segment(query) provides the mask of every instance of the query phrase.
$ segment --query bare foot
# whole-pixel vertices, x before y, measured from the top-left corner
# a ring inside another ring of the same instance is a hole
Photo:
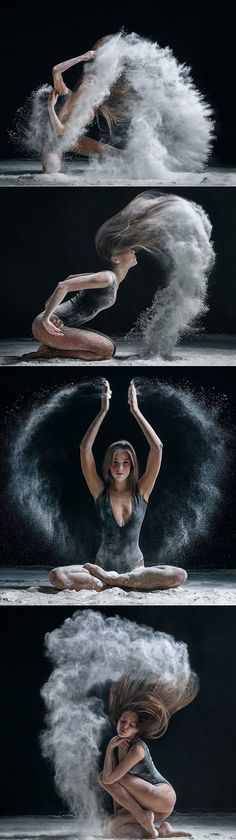
[[[84,568],[88,570],[90,574],[95,576],[102,581],[108,585],[112,585],[113,582],[116,577],[119,577],[118,573],[111,571],[113,572],[107,572],[97,565],[92,563],[86,563],[85,565],[84,563]]]
[[[92,590],[99,592],[103,591],[106,587],[102,582],[88,573],[79,572],[72,574],[67,574],[61,570],[52,570],[49,575],[49,580],[53,587],[62,590],[79,591],[83,589]]]
[[[161,823],[159,830],[159,836],[162,837],[166,838],[171,837],[192,837],[191,833],[180,830],[176,830],[176,831],[172,829],[170,823],[169,823],[165,821]]]
[[[154,812],[152,811],[144,811],[144,816],[143,816],[141,824],[144,828],[147,833],[149,838],[155,838],[159,836],[159,834],[154,824]]]
[[[29,353],[23,354],[22,359],[26,361],[30,361],[31,359],[35,359],[39,358],[45,359],[53,357],[55,350],[45,345],[40,345],[38,349]]]

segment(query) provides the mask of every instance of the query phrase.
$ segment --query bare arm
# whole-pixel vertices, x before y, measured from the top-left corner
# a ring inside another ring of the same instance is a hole
[[[103,388],[101,403],[101,407],[99,412],[89,427],[80,444],[80,454],[82,471],[91,494],[95,500],[104,487],[104,484],[97,472],[93,451],[93,445],[100,427],[109,409],[109,404],[111,396],[111,390],[108,382],[106,382]]]
[[[148,500],[160,470],[163,446],[159,437],[139,409],[138,404],[135,386],[131,383],[128,394],[128,399],[131,412],[135,418],[144,434],[149,445],[149,453],[145,471],[139,482],[139,489],[146,501]]]
[[[133,744],[127,752],[124,758],[114,767],[113,754],[114,750],[119,747],[124,739],[119,738],[119,736],[115,736],[109,743],[106,752],[103,770],[102,773],[103,782],[106,784],[112,784],[120,779],[137,763],[143,759],[144,755],[144,748],[139,744]]]
[[[64,127],[57,115],[55,111],[55,105],[57,101],[58,97],[58,93],[54,90],[50,93],[48,100],[48,110],[50,121],[55,133],[59,136],[63,134],[64,132]]]
[[[82,62],[92,60],[96,54],[94,50],[91,50],[81,55],[66,61],[60,63],[54,66],[52,72],[54,88],[61,95],[68,93],[68,89],[64,82],[62,75],[66,71],[76,65]]]
[[[48,332],[52,334],[63,334],[62,331],[55,327],[50,320],[54,311],[64,299],[68,292],[78,291],[86,289],[103,288],[111,285],[113,280],[111,271],[102,271],[101,272],[85,275],[71,275],[63,281],[59,282],[46,304],[45,311],[41,321]]]

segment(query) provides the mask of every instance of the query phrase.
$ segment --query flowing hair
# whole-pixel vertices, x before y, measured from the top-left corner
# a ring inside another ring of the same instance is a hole
[[[103,223],[98,230],[95,237],[95,244],[97,252],[102,261],[106,263],[110,263],[113,254],[130,249],[151,251],[157,244],[158,233],[157,228],[158,218],[163,210],[169,205],[181,200],[178,195],[171,194],[165,195],[155,194],[148,191],[139,194],[134,199],[119,212]]]
[[[153,673],[142,676],[137,675],[136,669],[120,677],[110,689],[109,710],[112,721],[116,727],[122,714],[126,711],[131,711],[136,713],[138,717],[138,732],[146,738],[159,738],[166,732],[170,718],[173,714],[193,701],[199,690],[199,681],[197,676],[193,671],[189,672],[187,679],[181,678],[178,684],[168,685]]]
[[[159,264],[165,284],[160,286],[159,270],[157,277],[157,288],[150,306],[142,312],[126,337],[129,341],[133,339],[147,352],[154,352],[169,356],[174,350],[179,339],[188,332],[192,331],[193,325],[208,311],[207,294],[208,276],[214,264],[214,248],[211,238],[212,225],[206,213],[201,206],[185,198],[171,193],[163,195],[157,192],[144,191],[138,195],[116,214],[104,222],[96,233],[95,244],[97,252],[103,263],[111,265],[113,255],[126,250],[145,251],[149,252]]]
[[[112,486],[113,480],[110,470],[113,460],[114,455],[117,450],[121,449],[128,452],[130,459],[131,466],[129,475],[128,480],[132,494],[136,494],[138,489],[138,477],[139,479],[138,463],[136,453],[133,447],[129,442],[125,440],[120,440],[122,441],[117,441],[111,444],[106,451],[103,463],[103,476],[104,482],[106,487]]]
[[[94,110],[98,127],[100,127],[99,119],[102,114],[107,124],[111,136],[113,126],[116,125],[122,124],[126,121],[129,104],[134,98],[135,93],[128,81],[127,75],[124,67],[116,80],[111,86],[109,94],[105,100],[98,105]],[[94,45],[92,49],[97,50],[112,39],[114,35],[106,35],[108,36],[101,37]],[[91,62],[83,68],[83,77],[88,74],[89,74],[91,66]]]

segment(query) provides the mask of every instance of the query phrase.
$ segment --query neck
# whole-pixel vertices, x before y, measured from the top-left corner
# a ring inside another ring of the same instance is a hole
[[[118,286],[124,280],[129,270],[129,268],[125,268],[125,267],[121,265],[117,266],[117,264],[114,269],[114,267],[112,268],[113,272],[114,273],[118,283]]]
[[[120,481],[119,482],[114,479],[113,478],[113,482],[111,486],[111,489],[118,493],[120,493],[130,489],[127,479]]]

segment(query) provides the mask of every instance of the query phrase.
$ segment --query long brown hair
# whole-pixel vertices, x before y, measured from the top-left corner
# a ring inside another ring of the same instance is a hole
[[[163,210],[170,204],[179,200],[177,195],[170,194],[166,195],[156,194],[147,190],[139,194],[120,211],[102,224],[98,230],[95,237],[95,246],[99,256],[104,263],[110,263],[113,255],[124,250],[151,250],[154,245],[156,246],[159,234],[160,219],[158,218]]]
[[[137,493],[139,473],[138,468],[138,463],[136,453],[133,447],[129,442],[125,440],[120,440],[122,441],[117,441],[111,444],[106,451],[103,463],[103,476],[104,482],[107,487],[112,486],[113,480],[110,470],[113,460],[114,454],[117,450],[121,449],[128,452],[130,459],[131,464],[130,473],[128,479],[130,486],[131,491],[133,494]]]
[[[123,713],[127,711],[135,712],[138,717],[138,732],[146,738],[159,738],[166,732],[171,715],[192,702],[198,693],[199,687],[198,677],[193,671],[189,672],[187,683],[181,678],[179,685],[174,684],[167,688],[163,686],[161,679],[152,674],[141,676],[131,672],[126,673],[117,680],[110,690],[109,709],[111,718],[115,726]]]
[[[109,95],[95,110],[95,118],[99,127],[99,117],[102,115],[106,121],[111,135],[113,124],[123,124],[127,118],[127,114],[130,101],[133,99],[134,93],[129,85],[125,69],[120,74],[118,78],[110,88]],[[92,49],[96,51],[106,43],[110,41],[115,36],[111,35],[107,35],[102,37],[94,44]],[[85,72],[89,72],[91,64],[87,66]]]

